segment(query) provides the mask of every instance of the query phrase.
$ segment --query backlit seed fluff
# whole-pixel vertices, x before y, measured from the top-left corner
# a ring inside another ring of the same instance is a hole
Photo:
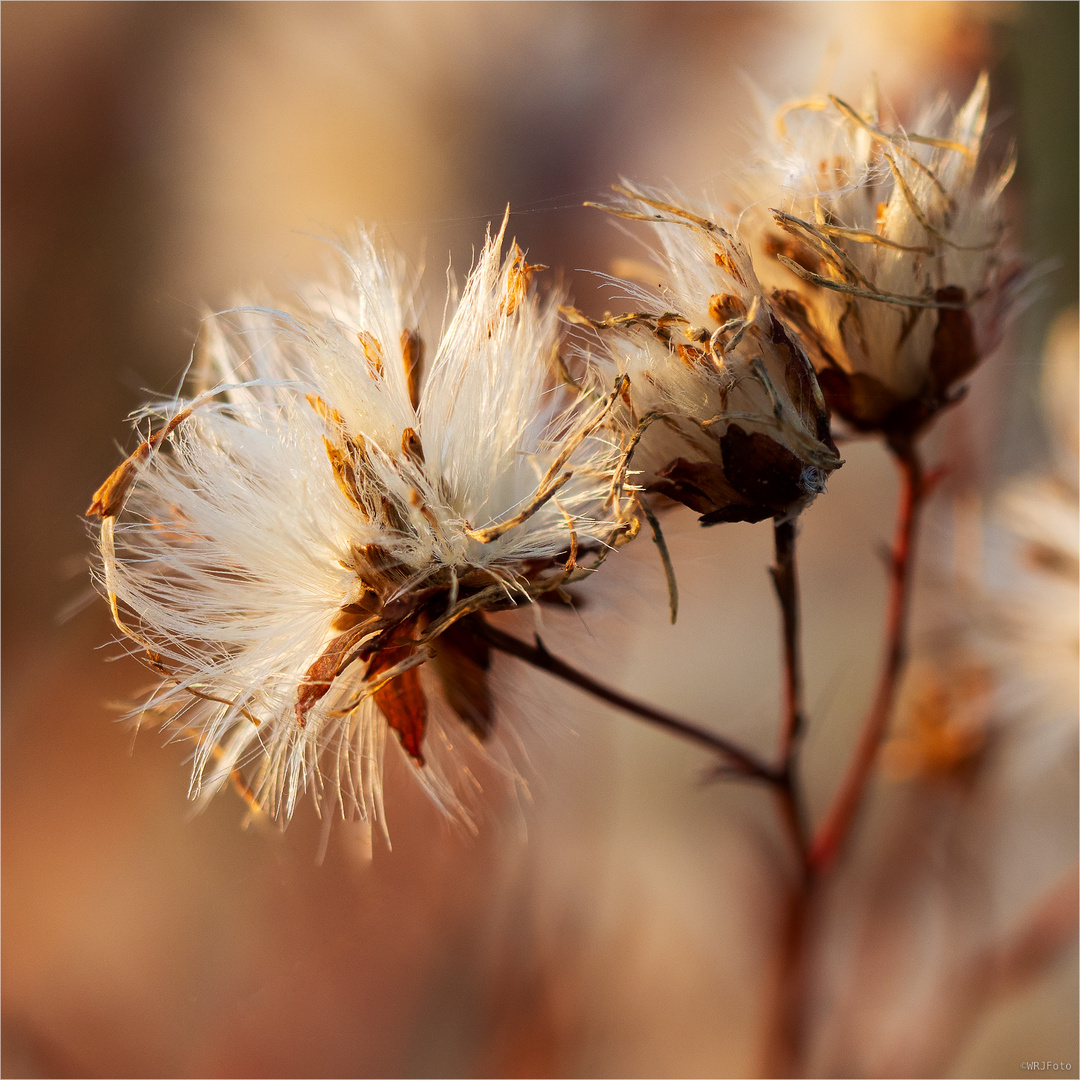
[[[100,521],[97,580],[121,629],[162,681],[148,703],[195,745],[192,797],[234,781],[254,807],[287,819],[305,790],[349,816],[381,818],[381,763],[387,728],[441,806],[462,812],[449,744],[488,739],[496,723],[487,679],[491,652],[482,635],[484,612],[522,604],[588,574],[608,550],[633,535],[637,523],[616,474],[623,452],[608,419],[618,393],[576,399],[550,390],[550,360],[560,332],[556,298],[542,302],[529,290],[533,271],[516,245],[502,258],[505,224],[486,244],[425,372],[412,295],[399,259],[386,255],[362,232],[346,255],[338,281],[311,287],[291,312],[243,307],[209,321],[201,352],[202,393],[140,414],[152,433],[99,489],[89,512]]]
[[[635,443],[632,468],[641,487],[676,499],[699,513],[704,524],[791,517],[823,490],[828,474],[842,463],[830,436],[828,411],[806,355],[778,317],[760,287],[746,249],[732,231],[660,194],[624,185],[620,204],[606,208],[622,217],[654,223],[660,246],[657,258],[660,287],[656,294],[624,283],[638,311],[597,322],[570,311],[571,320],[592,327],[600,341],[599,368],[609,379],[620,373],[629,377],[629,394],[621,415]]]
[[[965,105],[954,113],[942,104],[924,117],[910,135],[882,115],[872,91],[858,110],[834,96],[791,103],[778,112],[775,135],[761,150],[763,164],[746,172],[740,185],[746,208],[741,221],[760,276],[790,328],[802,337],[831,409],[862,430],[882,430],[909,437],[955,397],[955,387],[997,344],[1017,290],[1020,269],[1006,253],[1001,193],[1011,174],[1011,165],[993,171],[981,157],[990,85],[984,74]]]

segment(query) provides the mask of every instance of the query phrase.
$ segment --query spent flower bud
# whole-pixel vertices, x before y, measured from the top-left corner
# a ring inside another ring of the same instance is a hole
[[[872,91],[858,110],[835,96],[791,103],[778,113],[776,136],[764,152],[765,165],[743,181],[743,193],[748,207],[742,219],[758,270],[779,312],[804,343],[831,409],[857,428],[909,437],[958,396],[956,386],[998,343],[1017,288],[1020,267],[1007,255],[1001,193],[1012,172],[1011,164],[989,173],[981,156],[990,85],[983,74],[967,102],[954,114],[941,105],[910,134],[884,120]]]
[[[680,205],[666,195],[627,186],[618,189],[624,200],[608,210],[624,218],[654,222],[661,247],[657,257],[662,280],[658,294],[627,285],[642,310],[596,322],[572,311],[571,320],[592,326],[603,343],[602,370],[628,376],[630,390],[624,416],[634,444],[633,467],[645,489],[673,498],[701,514],[702,524],[792,517],[824,489],[827,475],[842,463],[830,436],[828,411],[806,354],[778,316],[759,283],[747,250],[731,229]]]

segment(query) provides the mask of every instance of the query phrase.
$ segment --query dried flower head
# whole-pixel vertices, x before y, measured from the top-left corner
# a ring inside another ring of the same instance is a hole
[[[570,309],[571,320],[597,330],[606,354],[601,366],[629,377],[628,418],[634,444],[634,467],[646,489],[666,495],[696,510],[705,524],[794,516],[823,490],[828,474],[842,463],[830,436],[828,411],[807,356],[779,318],[761,288],[746,249],[730,230],[658,193],[623,186],[621,204],[604,208],[624,218],[654,222],[660,243],[658,259],[663,280],[658,295],[627,285],[642,311],[595,322]]]
[[[943,105],[925,117],[914,135],[886,122],[871,91],[860,111],[834,96],[790,103],[777,116],[777,136],[767,153],[767,163],[743,185],[748,209],[742,219],[762,279],[786,322],[803,340],[831,409],[859,429],[911,435],[957,396],[954,388],[997,344],[1017,286],[1018,268],[1005,254],[1001,193],[1011,174],[1011,164],[986,178],[981,153],[990,87],[984,74],[965,105],[952,117]]]
[[[381,817],[381,757],[388,726],[441,804],[461,809],[438,759],[439,744],[461,735],[433,714],[451,711],[480,740],[494,725],[482,614],[528,602],[583,576],[636,529],[632,504],[613,481],[622,450],[605,426],[618,394],[560,399],[545,382],[560,328],[555,300],[541,301],[528,288],[534,271],[516,245],[502,258],[503,230],[488,239],[423,380],[414,306],[402,267],[362,233],[346,257],[341,281],[309,290],[296,310],[238,309],[210,324],[203,350],[204,393],[140,414],[158,427],[99,489],[89,512],[100,519],[98,580],[120,628],[163,680],[148,705],[167,711],[175,728],[196,742],[192,793],[212,792],[231,776],[253,805],[287,819],[303,790],[338,802],[343,813]]]

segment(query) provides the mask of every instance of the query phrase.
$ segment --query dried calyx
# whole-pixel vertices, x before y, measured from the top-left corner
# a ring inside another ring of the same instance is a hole
[[[502,258],[503,231],[489,238],[426,373],[412,300],[400,265],[361,234],[347,258],[343,280],[310,290],[294,313],[240,308],[209,324],[202,355],[204,393],[144,414],[166,421],[101,486],[88,512],[100,520],[98,581],[121,629],[164,680],[147,705],[165,710],[176,730],[197,743],[193,792],[212,791],[231,776],[254,806],[288,817],[303,790],[336,800],[344,812],[381,815],[381,752],[386,730],[392,728],[431,791],[446,808],[462,810],[431,736],[441,710],[485,740],[494,722],[483,614],[536,600],[590,574],[610,551],[637,533],[634,500],[620,480],[623,449],[613,415],[623,387],[596,395],[551,393],[548,361],[560,336],[556,298],[540,301],[529,287],[534,271],[516,245]]]
[[[777,114],[777,134],[764,152],[765,164],[743,179],[743,227],[759,273],[777,310],[806,348],[831,409],[856,428],[908,440],[940,410],[959,398],[957,386],[997,344],[1019,285],[1020,265],[1005,254],[1001,193],[1011,174],[1011,163],[987,176],[981,153],[990,87],[983,75],[966,104],[951,117],[943,106],[925,118],[913,135],[884,119],[872,90],[858,110],[835,96],[792,103]]]
[[[699,513],[703,524],[793,517],[824,489],[827,475],[842,463],[830,436],[828,411],[807,357],[763,293],[746,250],[733,231],[659,193],[625,185],[615,190],[623,197],[616,205],[601,207],[626,219],[654,222],[660,245],[657,261],[661,283],[656,293],[622,282],[639,311],[597,321],[566,308],[569,320],[594,330],[602,349],[598,367],[606,379],[614,372],[629,377],[629,390],[621,416],[630,434],[636,480],[648,490],[673,498]]]

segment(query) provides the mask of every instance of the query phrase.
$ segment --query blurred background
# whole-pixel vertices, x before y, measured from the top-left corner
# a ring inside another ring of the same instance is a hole
[[[1075,492],[1075,451],[1055,449],[1075,428],[1075,381],[1056,394],[1058,427],[1043,422],[1040,364],[1052,325],[1063,370],[1075,372],[1077,269],[1077,5],[1073,3],[681,4],[152,4],[2,3],[3,236],[3,1076],[746,1075],[757,1069],[768,1024],[766,984],[790,865],[764,793],[705,782],[700,753],[508,664],[499,676],[518,685],[532,767],[529,799],[491,798],[478,839],[450,829],[388,753],[388,810],[394,849],[341,825],[319,863],[321,825],[306,806],[288,830],[241,824],[244,807],[228,793],[196,816],[187,803],[187,750],[117,721],[148,676],[114,649],[106,605],[88,595],[85,506],[132,441],[124,417],[151,393],[176,391],[203,314],[262,284],[281,294],[325,262],[325,244],[357,219],[379,224],[424,274],[436,323],[447,261],[463,272],[487,225],[512,205],[511,228],[532,259],[554,267],[582,309],[601,314],[606,302],[589,272],[640,250],[603,215],[580,207],[623,175],[692,192],[728,176],[757,119],[755,92],[780,100],[827,88],[854,99],[872,72],[901,116],[945,90],[958,103],[989,68],[995,145],[1017,144],[1020,165],[1007,197],[1018,243],[1046,272],[1006,346],[976,374],[969,400],[934,429],[932,453],[953,466],[928,518],[916,631],[934,663],[963,639],[995,642],[975,665],[1006,685],[1018,644],[986,622],[1041,600],[1012,569],[1019,549],[993,515],[998,490],[1049,470]],[[999,695],[977,708],[978,748],[937,770],[904,768],[881,782],[821,934],[813,1068],[824,1074],[1017,1076],[1024,1060],[1068,1061],[1078,1070],[1076,945],[1042,949],[1000,993],[970,990],[996,943],[1074,877],[1077,845],[1075,583],[1049,600],[1063,610],[1054,698]],[[594,673],[770,752],[779,708],[776,619],[767,574],[772,539],[767,523],[701,530],[687,511],[671,511],[665,524],[684,598],[678,626],[668,627],[664,581],[651,544],[632,545],[609,563],[579,615],[548,616],[548,645]],[[895,483],[887,456],[873,443],[848,443],[843,468],[805,518],[801,548],[811,729],[805,757],[810,806],[820,814],[843,769],[876,672],[884,578],[879,552],[891,533]],[[916,714],[930,691],[920,684],[908,693]]]

